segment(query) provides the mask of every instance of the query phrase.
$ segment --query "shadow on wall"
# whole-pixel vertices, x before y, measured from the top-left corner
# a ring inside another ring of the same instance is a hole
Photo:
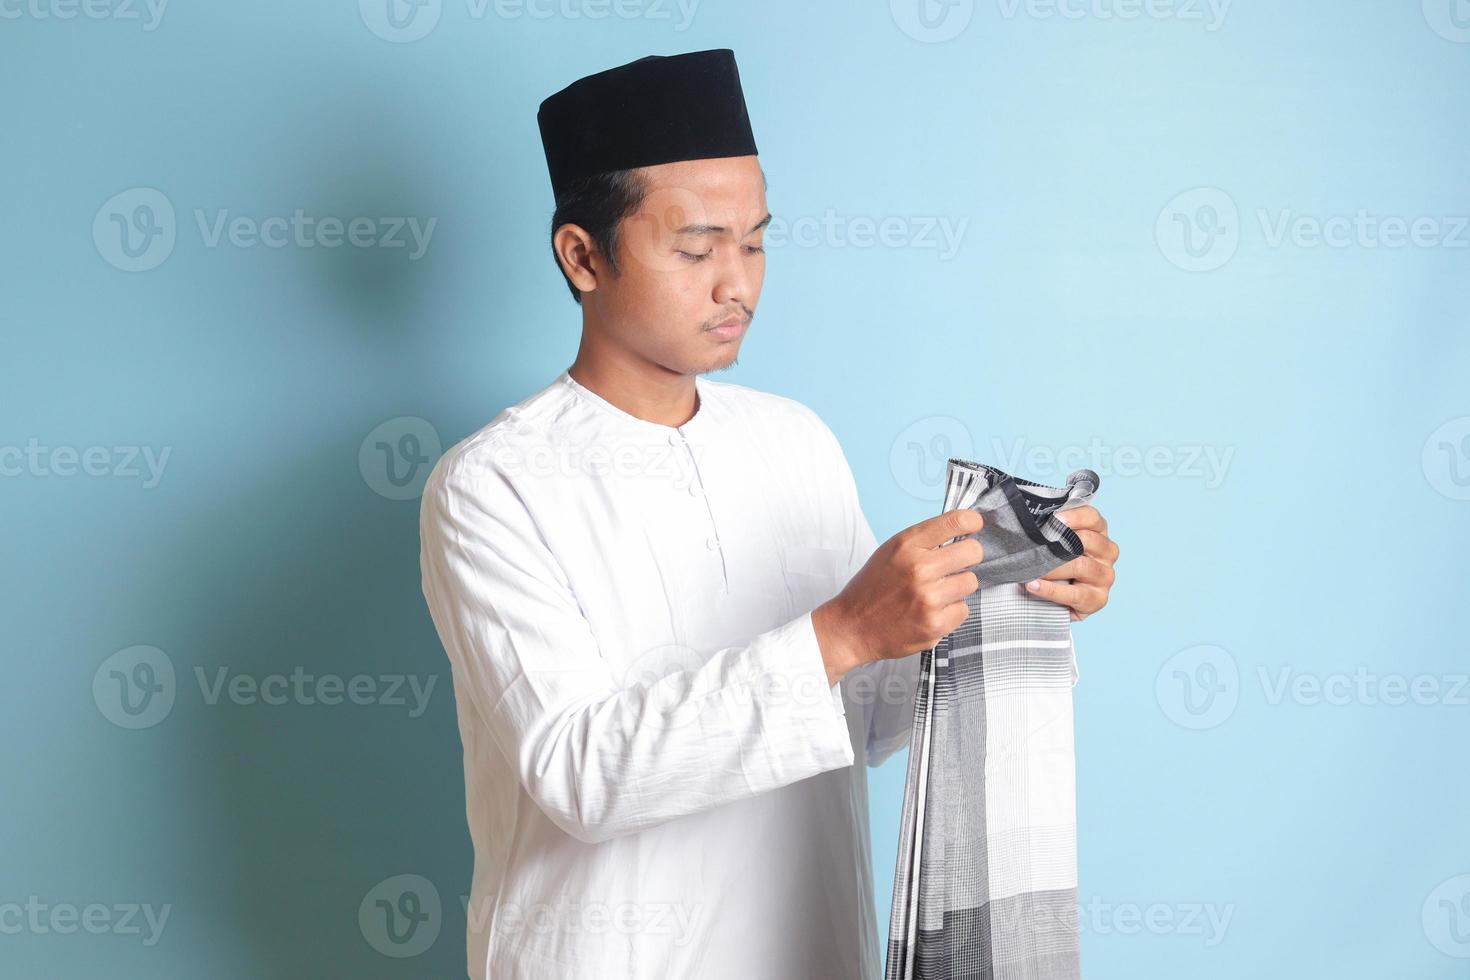
[[[386,500],[367,487],[355,466],[364,426],[309,448],[217,505],[181,562],[198,595],[213,597],[195,613],[208,635],[208,651],[190,663],[178,663],[181,707],[191,705],[188,730],[209,748],[192,757],[208,763],[189,777],[198,788],[208,847],[230,855],[229,877],[206,890],[222,904],[207,913],[254,948],[254,963],[234,974],[294,980],[304,976],[388,977],[464,974],[462,895],[468,892],[472,853],[464,819],[462,764],[449,667],[421,596],[418,560],[418,500]],[[247,529],[236,552],[221,556],[209,527]],[[437,889],[442,911],[432,918],[432,897],[416,879],[382,885],[398,875],[420,875]],[[411,959],[397,955],[415,949],[437,925],[437,939]],[[373,891],[362,922],[358,912]]]
[[[188,613],[205,637],[198,655],[177,662],[180,720],[201,744],[195,773],[204,849],[228,855],[228,877],[200,889],[218,905],[199,914],[252,950],[250,961],[224,973],[266,978],[464,976],[466,909],[474,855],[466,826],[462,761],[449,666],[421,594],[417,497],[397,501],[375,490],[359,469],[359,451],[368,433],[404,406],[384,399],[375,416],[340,416],[336,434],[309,445],[286,439],[297,455],[247,469],[221,459],[220,466],[259,477],[237,480],[201,521],[175,572],[203,604]],[[344,113],[322,120],[300,153],[299,197],[316,216],[369,219],[377,236],[395,234],[402,245],[299,249],[290,256],[320,283],[321,296],[352,326],[342,351],[381,359],[383,370],[369,384],[390,373],[442,433],[478,428],[513,400],[482,380],[471,395],[477,417],[464,420],[431,417],[444,395],[433,376],[422,318],[460,306],[430,294],[463,292],[467,284],[435,285],[454,261],[475,262],[473,221],[443,216],[485,198],[469,184],[485,168],[390,93],[344,93]],[[344,367],[355,373],[374,366],[369,358]],[[221,537],[240,546],[221,555]],[[459,229],[452,243],[439,226]],[[338,375],[322,383],[347,388]]]
[[[303,175],[301,198],[313,202],[313,216],[341,222],[331,229],[340,245],[331,248],[315,247],[304,251],[329,296],[365,333],[371,328],[385,335],[410,334],[427,306],[434,279],[429,270],[445,262],[446,231],[462,230],[468,223],[445,214],[457,205],[463,207],[444,171],[456,151],[445,143],[446,132],[434,129],[385,91],[365,100],[356,95],[341,116],[323,119],[311,134],[315,142],[300,149],[300,159],[311,161],[312,172]]]
[[[468,892],[472,853],[464,819],[462,764],[449,669],[420,592],[417,499],[390,500],[373,491],[358,470],[358,446],[380,418],[343,418],[339,434],[280,460],[219,505],[206,526],[234,528],[243,548],[222,560],[208,536],[185,558],[185,575],[214,579],[200,594],[216,597],[214,606],[197,612],[210,630],[209,660],[180,678],[201,708],[197,734],[209,743],[211,764],[195,778],[211,804],[214,845],[233,856],[230,879],[211,890],[224,905],[215,911],[255,949],[248,975],[282,979],[309,976],[395,977],[464,974],[463,914],[459,896]],[[373,245],[302,249],[294,257],[322,279],[325,296],[348,312],[357,337],[409,335],[429,287],[440,209],[427,163],[444,137],[395,98],[342,92],[343,113],[319,119],[298,154],[300,197],[314,215],[340,219],[343,234]],[[392,890],[399,875],[415,875],[432,885]]]

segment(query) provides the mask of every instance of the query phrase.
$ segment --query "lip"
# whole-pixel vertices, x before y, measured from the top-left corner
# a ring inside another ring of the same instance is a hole
[[[742,318],[732,318],[706,331],[723,341],[738,338],[746,329],[748,321]]]

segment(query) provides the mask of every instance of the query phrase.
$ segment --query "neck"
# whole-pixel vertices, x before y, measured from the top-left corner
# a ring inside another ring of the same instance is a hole
[[[575,381],[618,408],[642,420],[672,427],[682,426],[696,414],[698,402],[694,375],[678,373],[627,350],[595,339],[595,332],[584,329],[576,358],[567,371]]]

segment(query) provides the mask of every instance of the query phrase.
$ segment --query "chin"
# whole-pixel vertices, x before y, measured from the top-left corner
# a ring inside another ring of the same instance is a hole
[[[739,350],[739,341],[732,343],[717,353],[710,370],[721,370],[733,367],[737,363]]]

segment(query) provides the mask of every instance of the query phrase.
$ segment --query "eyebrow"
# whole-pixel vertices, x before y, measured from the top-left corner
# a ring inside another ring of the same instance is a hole
[[[676,235],[700,235],[723,234],[729,230],[724,226],[701,225],[697,224],[682,227],[675,232]],[[772,222],[772,216],[769,212],[763,219],[749,230],[746,234],[752,234],[764,228]]]

